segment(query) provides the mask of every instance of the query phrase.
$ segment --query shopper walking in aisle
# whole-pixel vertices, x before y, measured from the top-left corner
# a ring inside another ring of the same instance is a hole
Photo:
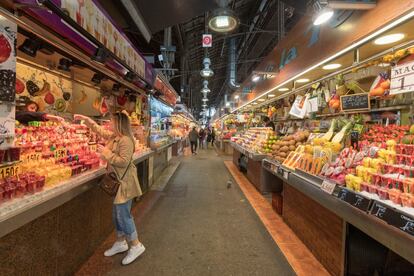
[[[196,153],[197,149],[197,142],[199,138],[199,135],[196,129],[196,127],[193,127],[189,134],[189,138],[191,146],[191,151],[193,155],[198,154]]]
[[[214,147],[215,139],[216,135],[214,127],[212,127],[211,132],[211,144],[214,149]]]
[[[135,141],[131,129],[129,117],[123,113],[118,112],[112,117],[111,130],[105,130],[91,119],[82,115],[75,115],[74,120],[84,120],[86,125],[103,138],[107,140],[107,147],[98,146],[98,151],[103,159],[108,162],[108,170],[115,171],[118,176],[122,179],[114,200],[113,211],[113,220],[117,233],[118,238],[111,248],[105,251],[104,255],[108,257],[124,252],[128,251],[127,255],[123,258],[122,263],[124,265],[130,264],[145,251],[144,245],[139,241],[134,220],[131,214],[131,207],[133,199],[142,195],[142,193],[138,179],[136,166],[132,163],[132,158],[135,151]],[[128,245],[129,241],[130,247]]]
[[[210,144],[212,138],[211,133],[211,132],[210,128],[207,128],[207,139],[206,141],[207,149],[209,148],[209,144]]]
[[[199,147],[200,149],[204,149],[205,143],[204,145],[205,141],[206,133],[204,129],[202,127],[199,132]]]

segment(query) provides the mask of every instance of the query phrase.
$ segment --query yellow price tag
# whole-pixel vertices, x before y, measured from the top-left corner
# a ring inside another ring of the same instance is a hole
[[[16,176],[18,175],[20,167],[16,163],[16,165],[5,166],[5,167],[0,168],[0,178],[4,179],[5,178],[9,177]]]
[[[21,160],[24,161],[34,161],[42,159],[42,154],[40,153],[31,153],[33,154],[29,154],[22,156]]]
[[[59,149],[56,149],[54,153],[55,154],[55,158],[62,158],[67,156],[67,150],[63,148]]]
[[[96,152],[97,150],[97,144],[91,144],[89,145],[90,151]]]

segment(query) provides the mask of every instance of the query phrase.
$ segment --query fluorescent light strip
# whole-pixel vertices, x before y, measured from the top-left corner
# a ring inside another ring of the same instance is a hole
[[[328,58],[308,68],[302,72],[295,76],[268,90],[259,96],[247,103],[233,110],[232,113],[255,101],[260,97],[264,96],[273,91],[279,88],[284,86],[290,82],[304,75],[312,70],[317,68],[328,62],[329,62],[342,55],[352,50],[369,41],[379,35],[414,17],[414,11],[412,11],[407,14],[392,22],[386,26],[371,34],[351,45],[347,47]]]

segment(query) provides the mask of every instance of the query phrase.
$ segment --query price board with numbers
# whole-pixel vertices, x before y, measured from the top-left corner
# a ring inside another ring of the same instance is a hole
[[[321,188],[323,191],[329,194],[332,194],[334,192],[336,185],[336,183],[326,180],[325,179],[322,183]]]
[[[412,61],[393,67],[391,70],[391,82],[390,93],[391,95],[405,93],[410,92],[414,92],[414,61]]]
[[[54,153],[56,159],[57,158],[62,158],[67,156],[67,150],[63,148],[58,148],[60,149],[56,149]]]
[[[42,154],[40,153],[30,153],[32,154],[28,154],[21,156],[20,160],[23,161],[33,161],[42,159]]]
[[[2,179],[10,177],[17,176],[19,172],[19,163],[7,166],[4,166],[0,168],[0,179]]]

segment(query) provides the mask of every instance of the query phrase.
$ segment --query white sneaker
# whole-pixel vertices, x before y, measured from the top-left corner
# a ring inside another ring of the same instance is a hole
[[[131,246],[126,257],[122,260],[122,264],[125,265],[127,265],[131,263],[139,257],[145,250],[145,248],[142,243],[140,244],[135,246]]]
[[[111,248],[107,250],[104,252],[104,256],[109,257],[116,255],[116,254],[124,252],[128,250],[128,245],[126,241],[125,240],[121,242],[120,241],[116,241]]]

